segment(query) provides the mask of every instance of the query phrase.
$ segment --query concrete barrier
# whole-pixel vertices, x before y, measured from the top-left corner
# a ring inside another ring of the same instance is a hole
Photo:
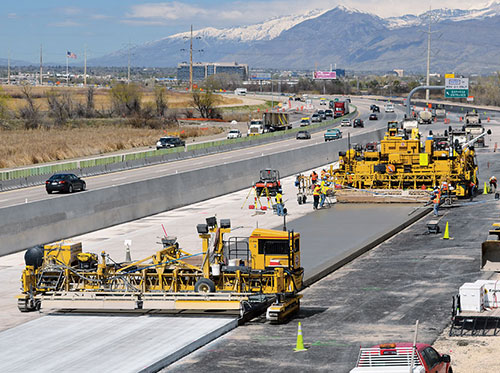
[[[64,196],[58,198],[34,202],[0,209],[0,256],[25,249],[32,246],[81,234],[205,200],[246,188],[252,185],[260,169],[267,168],[279,169],[283,177],[294,174],[335,161],[338,157],[338,152],[347,148],[347,138],[337,141],[327,142],[302,148],[181,173],[168,175],[157,178]],[[379,130],[351,137],[351,143],[363,143],[380,140],[385,130]]]

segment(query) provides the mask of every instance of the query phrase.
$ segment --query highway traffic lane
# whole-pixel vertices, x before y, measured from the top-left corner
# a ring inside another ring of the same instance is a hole
[[[149,166],[128,170],[94,176],[85,178],[87,185],[87,189],[97,189],[150,179],[155,177],[197,169],[260,156],[308,146],[312,144],[320,144],[323,140],[323,130],[312,135],[312,139],[308,141],[298,141],[294,139],[290,139],[227,152]],[[59,198],[62,196],[58,194],[48,195],[42,185],[17,190],[7,191],[0,193],[0,208],[52,198]],[[364,132],[383,127],[382,119],[376,122],[375,126],[369,126],[367,120],[364,122],[368,125],[364,128],[344,128],[343,133],[349,132],[353,134]],[[368,104],[362,104],[362,118],[366,117],[370,114],[364,111],[368,109]]]

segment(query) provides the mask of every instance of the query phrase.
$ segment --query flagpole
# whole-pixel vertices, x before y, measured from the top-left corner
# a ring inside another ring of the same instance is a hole
[[[67,53],[66,58],[67,56],[66,71],[67,85],[69,88],[69,65],[68,67],[69,63],[69,57]]]

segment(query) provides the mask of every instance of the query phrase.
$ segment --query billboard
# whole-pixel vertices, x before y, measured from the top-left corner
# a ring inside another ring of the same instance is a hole
[[[336,76],[336,71],[315,71],[314,74],[314,79],[327,79],[329,80],[338,78]]]
[[[250,75],[250,79],[253,80],[271,80],[271,73],[253,73]]]

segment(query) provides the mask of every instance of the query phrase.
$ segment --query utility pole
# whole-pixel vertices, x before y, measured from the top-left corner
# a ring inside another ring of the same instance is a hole
[[[129,40],[128,56],[128,67],[127,80],[127,84],[130,84],[130,60],[131,62],[130,53],[131,45],[130,47],[130,42]]]
[[[66,58],[66,75],[67,85],[69,88],[69,57],[67,53]]]
[[[84,81],[83,83],[86,88],[87,82],[87,58],[86,45],[85,43],[84,50]]]
[[[193,27],[191,24],[190,35],[190,76],[189,87],[189,91],[192,92],[193,84]]]
[[[8,55],[8,73],[7,84],[10,85],[10,78],[11,74],[10,63],[10,50],[9,48]]]
[[[39,84],[42,85],[43,81],[43,77],[42,79],[43,73],[43,66],[42,47],[42,43],[40,46],[40,71]]]
[[[428,31],[426,32],[428,37],[427,42],[427,66],[426,81],[426,85],[429,86],[430,84],[430,66],[431,46],[431,33],[432,35],[431,29],[432,17],[431,8],[430,6],[429,10]],[[429,90],[426,90],[426,104],[428,104],[429,98]]]

